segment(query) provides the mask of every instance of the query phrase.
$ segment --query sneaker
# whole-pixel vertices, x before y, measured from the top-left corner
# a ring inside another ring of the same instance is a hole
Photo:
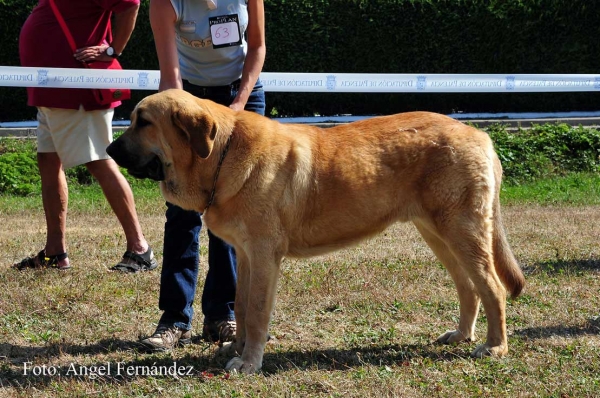
[[[205,319],[203,326],[203,331],[202,338],[207,341],[224,343],[225,342],[231,342],[235,340],[236,330],[236,320],[206,321]]]
[[[140,340],[141,345],[142,344],[152,351],[169,351],[175,348],[175,347],[191,343],[191,331],[187,330],[181,329],[173,325],[163,324],[159,324],[153,335],[147,338]]]

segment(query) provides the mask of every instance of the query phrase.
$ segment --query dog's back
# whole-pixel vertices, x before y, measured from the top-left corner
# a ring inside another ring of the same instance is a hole
[[[290,241],[290,254],[300,256],[317,254],[342,247],[378,233],[394,222],[433,217],[443,209],[454,208],[459,209],[468,205],[483,207],[481,189],[493,194],[495,183],[490,156],[495,156],[492,143],[487,134],[442,115],[424,112],[415,112],[376,118],[326,129],[300,129],[295,133],[295,163],[287,177],[288,185],[280,204],[289,208],[284,214],[289,214],[285,221]],[[286,125],[286,134],[294,134]],[[294,205],[291,199],[304,203]],[[291,209],[302,213],[294,214]]]

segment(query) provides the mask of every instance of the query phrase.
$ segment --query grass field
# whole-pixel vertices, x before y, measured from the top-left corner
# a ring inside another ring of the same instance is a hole
[[[0,397],[66,397],[87,396],[120,397],[187,396],[232,397],[600,397],[600,291],[600,181],[598,176],[580,174],[517,187],[504,187],[503,195],[505,224],[513,250],[524,269],[528,283],[522,296],[508,303],[507,312],[510,352],[506,358],[474,360],[468,356],[474,345],[441,346],[433,343],[439,334],[454,327],[458,317],[458,302],[452,280],[410,224],[396,225],[383,234],[352,249],[306,260],[286,259],[282,267],[277,304],[270,332],[275,338],[267,344],[263,373],[250,376],[230,375],[221,370],[227,359],[217,356],[217,347],[200,341],[167,354],[146,354],[137,344],[138,338],[153,331],[160,314],[157,305],[161,270],[136,275],[108,272],[126,248],[119,225],[96,187],[72,188],[68,226],[69,255],[74,268],[66,272],[43,270],[16,272],[7,266],[41,249],[46,235],[40,198],[0,197],[0,322]],[[135,192],[144,232],[161,260],[164,204],[155,187]],[[477,328],[479,338],[486,336],[486,317],[481,312]],[[202,319],[198,294],[194,332],[200,332]],[[206,271],[206,235],[202,233],[201,268]],[[146,374],[160,371],[168,372],[179,366],[179,376]]]

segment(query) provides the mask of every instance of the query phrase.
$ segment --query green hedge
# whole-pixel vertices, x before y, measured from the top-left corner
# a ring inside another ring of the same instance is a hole
[[[515,131],[508,130],[506,125],[497,124],[483,129],[489,133],[502,164],[504,172],[504,182],[508,185],[517,185],[541,179],[567,175],[573,173],[600,173],[600,131],[594,128],[569,126],[565,124],[549,124],[533,126],[532,128]],[[10,138],[0,138],[0,194],[21,195],[40,194],[40,183],[36,161],[35,140],[18,140]],[[83,165],[67,170],[67,177],[70,184],[88,185],[95,182]],[[156,183],[151,180],[141,180],[129,177],[124,169],[123,171],[132,186],[152,186]]]
[[[267,43],[267,56],[264,72],[401,73],[581,73],[600,74],[598,58],[600,51],[600,14],[593,2],[582,0],[520,0],[514,1],[480,0],[265,0]],[[598,110],[600,92],[582,93],[415,94],[267,93],[268,112],[284,115],[386,114],[417,109],[441,112],[509,112]],[[3,22],[0,65],[18,65],[18,31],[36,0],[0,0],[0,18]],[[158,69],[148,19],[148,0],[143,0],[136,29],[123,57],[123,67],[139,69]],[[34,111],[25,107],[25,89],[0,88],[0,100],[4,105],[0,115],[0,120],[33,119]],[[133,100],[118,109],[116,117],[127,117],[135,103],[150,92],[135,92]]]
[[[523,129],[516,131],[508,131],[504,125],[491,126],[485,129],[491,137],[504,169],[504,181],[510,185],[516,185],[541,179],[564,175],[575,172],[598,173],[600,169],[600,131],[594,128],[576,127],[565,124],[547,124],[534,126],[529,129]]]

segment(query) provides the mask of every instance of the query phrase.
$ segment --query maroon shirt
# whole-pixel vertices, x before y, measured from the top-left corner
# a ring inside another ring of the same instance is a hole
[[[53,68],[84,68],[83,64],[75,59],[69,44],[51,8],[48,0],[39,0],[38,4],[34,9],[22,27],[19,40],[19,46],[21,66],[28,67]],[[118,13],[139,4],[141,0],[55,0],[56,6],[63,17],[75,41],[77,48],[104,44],[108,44],[104,35],[107,26],[110,22],[112,12]],[[70,109],[78,109],[82,104],[86,110],[108,109],[121,105],[120,100],[109,105],[97,105],[91,89],[76,89],[60,88],[28,87],[28,105]]]

